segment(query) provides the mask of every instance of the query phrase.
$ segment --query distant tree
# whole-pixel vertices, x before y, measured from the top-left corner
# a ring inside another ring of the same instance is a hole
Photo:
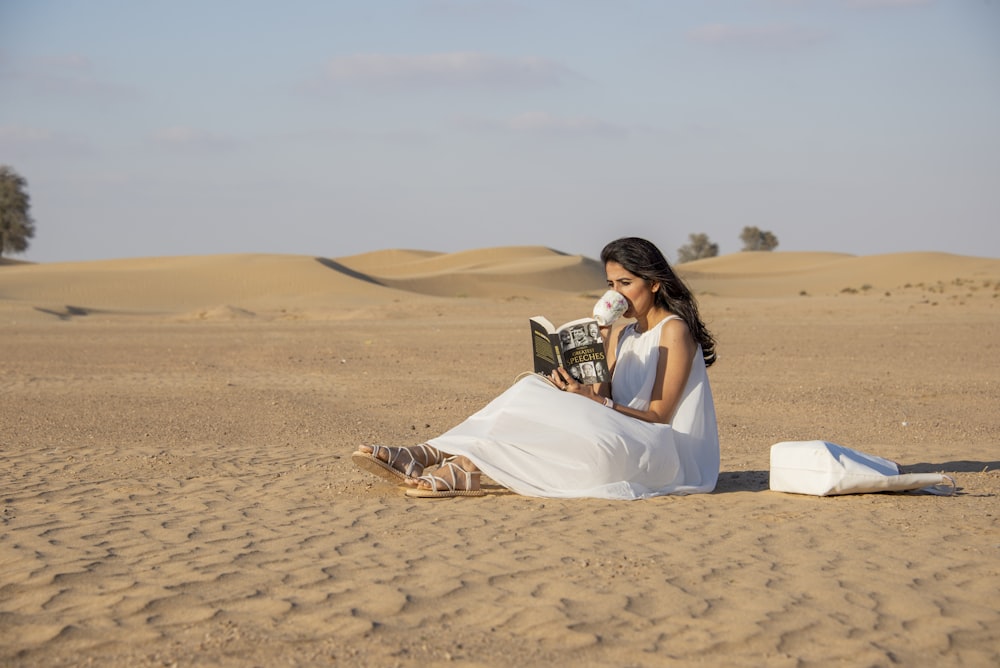
[[[712,243],[707,235],[702,233],[696,234],[693,233],[689,235],[689,243],[678,249],[678,263],[683,263],[705,258],[718,256],[719,248],[718,244]]]
[[[743,243],[742,251],[770,251],[777,247],[779,243],[777,238],[771,231],[763,231],[754,226],[745,226],[741,234],[740,238]]]
[[[27,181],[8,166],[0,165],[0,255],[24,252],[29,247],[29,239],[33,238],[35,232],[34,223],[29,213],[30,205],[30,198],[27,192]]]

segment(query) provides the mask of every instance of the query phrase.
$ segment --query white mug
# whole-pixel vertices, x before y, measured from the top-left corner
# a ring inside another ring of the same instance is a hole
[[[610,325],[618,319],[628,308],[628,303],[624,296],[618,292],[613,290],[608,290],[597,302],[594,306],[593,313],[593,317],[597,320],[598,324],[603,326]]]

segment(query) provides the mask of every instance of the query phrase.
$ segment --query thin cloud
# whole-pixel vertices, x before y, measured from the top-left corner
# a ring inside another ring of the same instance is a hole
[[[587,117],[559,117],[543,112],[527,112],[511,118],[507,123],[510,129],[517,132],[553,134],[573,134],[606,135],[623,134],[623,128],[598,119]]]
[[[810,27],[784,24],[762,25],[741,25],[717,23],[700,26],[689,32],[689,38],[697,42],[715,46],[731,46],[758,48],[798,48],[815,44],[827,38],[827,33]]]
[[[50,55],[37,58],[35,62],[41,67],[47,70],[54,71],[63,71],[83,73],[90,73],[93,69],[93,64],[89,57],[82,54],[63,54],[59,55]]]
[[[10,124],[0,126],[0,153],[22,159],[31,156],[61,156],[84,155],[90,154],[92,150],[86,142],[45,128],[31,126]]]
[[[420,12],[430,16],[445,18],[473,19],[478,20],[515,17],[527,13],[526,5],[510,0],[428,0],[421,4]]]
[[[90,58],[82,54],[71,53],[46,55],[21,63],[6,61],[0,64],[0,77],[19,85],[36,94],[73,97],[114,98],[132,97],[137,92],[132,87],[111,82],[101,78]]]
[[[54,133],[50,130],[35,127],[12,125],[0,126],[0,145],[9,146],[22,145],[34,145],[51,142],[54,137]]]
[[[447,53],[403,55],[373,53],[352,55],[335,58],[326,65],[325,82],[334,85],[415,86],[458,86],[539,87],[555,86],[574,76],[571,70],[555,61],[536,57],[506,57],[474,52],[451,52]]]
[[[916,7],[925,6],[933,4],[934,0],[847,0],[847,4],[852,7],[865,8],[898,8],[902,9]]]
[[[506,119],[463,118],[458,121],[461,126],[475,131],[502,132],[523,135],[561,137],[573,136],[618,137],[626,135],[628,131],[621,126],[591,117],[578,117],[558,116],[543,112],[526,112]]]
[[[186,126],[171,126],[159,129],[153,133],[152,138],[156,143],[164,146],[217,151],[234,149],[238,144],[233,138],[215,133]]]
[[[902,9],[926,6],[934,4],[937,0],[835,0],[830,4],[859,8],[897,8]],[[821,4],[816,0],[767,0],[769,4],[782,7],[806,6],[810,5]],[[992,0],[983,0],[989,2]]]

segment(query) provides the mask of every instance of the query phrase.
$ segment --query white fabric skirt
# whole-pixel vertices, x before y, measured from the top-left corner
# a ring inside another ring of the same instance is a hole
[[[645,422],[614,411],[593,400],[559,390],[536,374],[518,381],[484,408],[454,428],[428,443],[448,454],[467,456],[489,477],[505,487],[525,496],[566,498],[587,497],[630,500],[668,494],[685,494],[712,491],[719,471],[717,442],[714,453],[691,453],[683,434],[677,434],[670,425]],[[698,460],[708,461],[707,470]]]

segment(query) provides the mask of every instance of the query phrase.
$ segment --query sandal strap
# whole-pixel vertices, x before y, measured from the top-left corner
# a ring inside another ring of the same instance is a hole
[[[441,464],[445,459],[441,451],[425,443],[410,447],[411,454],[415,451],[419,451],[424,467]]]
[[[435,474],[430,474],[418,477],[418,480],[426,482],[430,486],[431,490],[436,492],[441,491],[454,491],[457,483],[457,478],[455,477],[454,470],[458,466],[450,462],[445,462],[438,470],[447,468],[452,475],[452,482]],[[439,489],[438,481],[443,486]]]
[[[407,477],[412,478],[423,472],[424,465],[421,464],[407,448],[392,446],[388,446],[374,445],[372,455],[377,458],[381,459],[377,454],[382,450],[386,450],[386,463],[394,469],[401,472]],[[409,459],[404,468],[396,465],[399,460],[405,451]]]
[[[472,491],[472,482],[474,478],[479,472],[471,472],[464,469],[453,461],[454,458],[448,458],[441,466],[438,470],[447,469],[451,476],[451,480],[442,477],[434,474],[430,474],[418,477],[418,480],[426,482],[434,492],[444,491],[453,492],[457,490],[461,473],[464,477],[465,488],[460,491]],[[443,485],[443,489],[438,487],[438,480]]]

